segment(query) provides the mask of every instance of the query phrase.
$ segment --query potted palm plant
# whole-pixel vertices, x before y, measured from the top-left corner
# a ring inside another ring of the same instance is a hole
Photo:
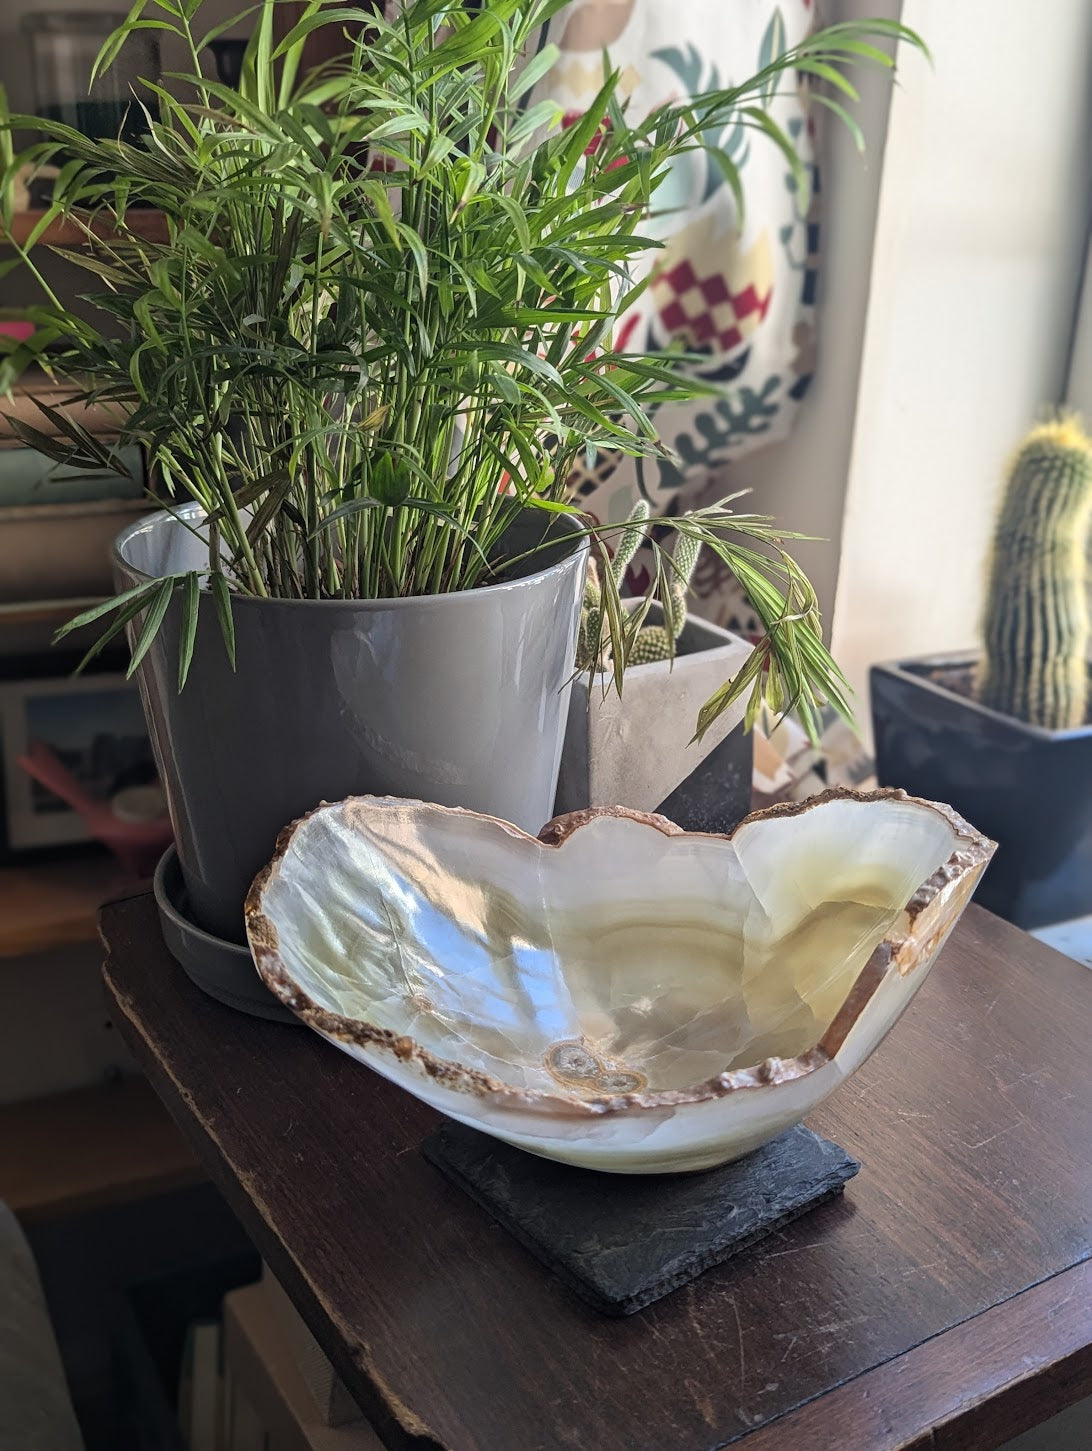
[[[1013,459],[999,510],[985,599],[980,650],[894,662],[874,667],[870,677],[879,782],[950,802],[998,841],[998,850],[978,894],[982,905],[1028,929],[1092,913],[1092,668],[1087,551],[1092,513],[1092,443],[1076,419],[1064,418],[1033,427]]]
[[[772,58],[757,76],[629,119],[610,70],[589,113],[565,130],[557,106],[532,97],[554,54],[531,43],[564,0],[497,0],[473,10],[451,0],[407,0],[386,17],[329,0],[307,0],[283,34],[274,0],[260,0],[237,89],[212,78],[199,0],[138,0],[98,58],[101,71],[141,26],[173,31],[191,59],[188,74],[144,87],[149,129],[143,143],[87,138],[58,123],[6,116],[7,171],[61,161],[52,205],[15,259],[41,287],[32,339],[7,349],[0,384],[34,360],[71,384],[71,399],[106,400],[126,410],[122,442],[142,444],[160,479],[166,508],[117,541],[117,597],[78,622],[101,621],[104,641],[127,629],[171,807],[186,887],[196,920],[221,938],[241,938],[244,889],[285,823],[323,797],[386,791],[489,811],[536,830],[552,809],[588,550],[605,557],[610,532],[583,521],[566,483],[574,458],[608,446],[641,456],[664,452],[650,409],[701,392],[681,356],[626,356],[613,348],[613,321],[645,285],[630,266],[651,244],[640,232],[668,163],[739,117],[795,159],[794,147],[762,108],[782,77],[803,72],[852,95],[842,70],[863,56],[888,61],[866,38],[909,34],[885,21],[835,26]],[[841,677],[822,644],[812,590],[786,553],[753,556],[765,633],[750,666],[723,683],[702,724],[745,695],[808,712],[819,698],[841,702]],[[52,293],[37,247],[59,216],[83,228],[86,245],[66,253],[95,279],[79,314]],[[612,576],[601,611],[619,684],[643,614],[624,609]],[[686,528],[731,562],[753,531],[727,509],[690,517]],[[53,419],[67,463],[94,456],[95,443],[61,409]],[[308,70],[304,51],[317,33],[324,61]],[[11,134],[27,128],[39,138],[14,155]],[[57,441],[23,427],[23,437],[49,452]],[[730,156],[714,157],[738,189]]]

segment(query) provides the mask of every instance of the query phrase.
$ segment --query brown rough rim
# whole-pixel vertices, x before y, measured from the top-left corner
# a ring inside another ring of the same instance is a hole
[[[866,792],[835,787],[802,802],[777,804],[749,814],[731,833],[688,833],[661,815],[619,807],[585,809],[553,819],[536,838],[503,820],[466,810],[390,797],[358,796],[336,803],[323,803],[285,828],[278,837],[273,858],[256,876],[245,903],[247,933],[257,970],[273,994],[307,1024],[328,1038],[353,1046],[382,1049],[448,1089],[491,1101],[492,1105],[537,1110],[556,1116],[581,1117],[636,1110],[661,1110],[724,1097],[741,1089],[766,1087],[799,1079],[832,1061],[880,985],[893,971],[905,977],[927,958],[958,915],[997,846],[948,806],[914,797],[902,790],[885,788]],[[802,814],[842,799],[862,802],[907,801],[940,815],[956,836],[956,845],[949,859],[918,888],[904,908],[905,928],[884,939],[870,955],[837,1015],[815,1047],[790,1059],[769,1058],[751,1068],[727,1070],[688,1089],[630,1093],[575,1100],[540,1090],[518,1089],[489,1074],[435,1056],[410,1037],[322,1009],[294,981],[281,959],[276,929],[263,910],[264,894],[299,830],[314,816],[358,803],[467,816],[494,823],[499,830],[550,849],[560,849],[581,827],[601,817],[623,818],[642,823],[669,836],[688,835],[728,841],[745,826],[759,821]]]

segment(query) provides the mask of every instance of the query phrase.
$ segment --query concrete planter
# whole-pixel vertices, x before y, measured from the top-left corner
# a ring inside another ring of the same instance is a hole
[[[238,669],[230,668],[211,601],[203,600],[190,676],[181,694],[176,687],[180,609],[175,600],[137,674],[154,747],[168,797],[190,915],[197,926],[226,941],[244,942],[242,906],[250,881],[271,855],[280,829],[321,802],[358,794],[393,794],[492,813],[535,833],[550,818],[561,752],[585,567],[585,549],[568,522],[545,524],[542,515],[524,516],[513,529],[512,555],[540,542],[547,527],[566,531],[536,571],[496,586],[441,596],[359,601],[284,601],[240,597],[233,603]],[[204,517],[198,505],[185,505],[173,515],[159,512],[119,536],[113,557],[118,588],[207,564],[206,546],[194,532]]]
[[[688,619],[674,660],[628,668],[621,698],[604,675],[589,687],[588,676],[580,676],[573,685],[555,809],[558,813],[594,806],[622,805],[641,810],[657,810],[688,830],[728,831],[750,810],[753,751],[751,737],[742,730],[743,702],[722,715],[700,743],[691,741],[699,709],[716,689],[739,670],[752,649],[742,638],[702,620]]]
[[[979,904],[1028,930],[1092,913],[1092,725],[1066,731],[1047,731],[993,711],[934,678],[939,671],[969,669],[975,662],[965,654],[949,654],[879,665],[872,669],[870,685],[878,780],[882,786],[901,787],[916,795],[949,803],[1000,845],[975,894]]]

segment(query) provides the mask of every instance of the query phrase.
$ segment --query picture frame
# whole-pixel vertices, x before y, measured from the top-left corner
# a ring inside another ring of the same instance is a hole
[[[3,789],[0,836],[7,854],[80,844],[93,839],[80,813],[21,768],[18,760],[37,742],[52,752],[66,772],[93,798],[107,799],[123,787],[155,779],[154,760],[137,687],[121,673],[102,673],[73,677],[50,677],[0,681],[0,743]]]

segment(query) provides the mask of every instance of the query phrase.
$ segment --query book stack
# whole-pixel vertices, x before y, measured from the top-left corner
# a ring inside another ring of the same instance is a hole
[[[45,435],[56,435],[57,429],[35,400],[65,413],[109,447],[117,438],[119,415],[106,405],[67,404],[71,390],[53,383],[43,372],[25,376],[15,397],[0,400],[0,607],[6,615],[19,608],[40,609],[43,602],[106,596],[111,591],[110,544],[118,532],[147,508],[144,460],[140,448],[116,448],[107,466],[90,468],[59,464],[21,438],[10,420],[14,419]]]

